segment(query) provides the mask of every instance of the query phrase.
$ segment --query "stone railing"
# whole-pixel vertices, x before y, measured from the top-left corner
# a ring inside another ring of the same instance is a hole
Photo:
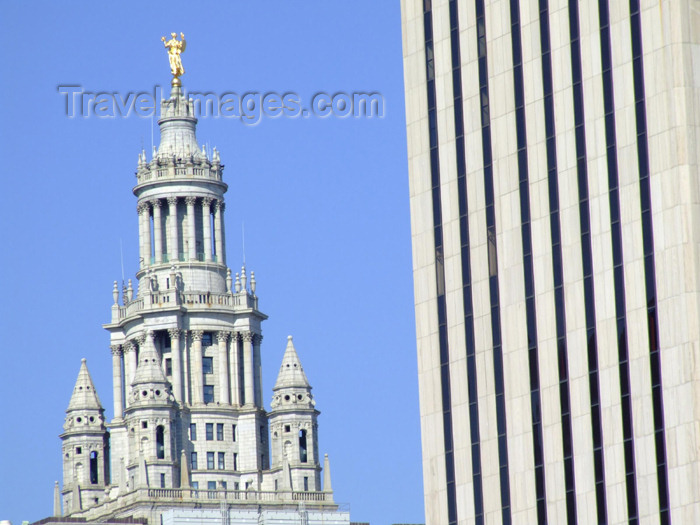
[[[231,293],[197,292],[181,292],[177,290],[172,289],[168,290],[148,292],[124,305],[114,305],[112,311],[112,322],[115,323],[142,312],[160,309],[170,309],[176,307],[184,307],[188,309],[198,309],[221,308],[238,310],[253,309],[258,309],[258,297],[246,292]]]
[[[270,502],[301,501],[334,504],[332,493],[326,492],[271,491],[235,490],[221,489],[217,490],[197,489],[190,488],[170,489],[148,488],[148,499],[163,500],[199,500],[236,501],[256,503],[263,502]]]
[[[332,492],[265,491],[245,490],[214,490],[183,488],[137,488],[120,494],[117,486],[112,486],[109,498],[100,499],[100,503],[90,508],[72,513],[71,517],[91,521],[122,521],[119,518],[124,516],[125,510],[137,508],[145,504],[151,509],[165,509],[174,504],[182,506],[205,508],[219,508],[227,503],[233,506],[261,505],[265,507],[282,507],[296,506],[304,502],[306,510],[320,509],[329,510],[348,510],[345,505],[339,505],[334,502]]]
[[[140,167],[136,173],[137,183],[140,184],[166,179],[176,179],[180,178],[187,179],[204,179],[221,181],[223,168],[220,164],[214,164],[210,166],[203,164],[202,165],[178,166],[174,165],[164,166],[145,165]]]

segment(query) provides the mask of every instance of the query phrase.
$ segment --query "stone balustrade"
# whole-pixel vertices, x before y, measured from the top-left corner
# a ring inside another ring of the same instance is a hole
[[[215,490],[184,488],[153,488],[143,487],[119,494],[119,498],[111,497],[100,501],[100,503],[88,509],[74,513],[72,517],[100,521],[107,518],[123,516],[124,510],[135,508],[147,503],[151,509],[168,508],[173,504],[204,508],[219,508],[226,502],[234,502],[239,505],[264,505],[268,507],[286,507],[304,502],[307,510],[322,509],[332,511],[340,509],[347,506],[334,503],[332,492],[270,491],[240,490]]]
[[[114,305],[112,311],[112,323],[116,323],[143,312],[161,309],[170,309],[185,306],[188,310],[209,309],[213,308],[239,310],[258,309],[258,297],[245,291],[229,293],[217,293],[206,291],[181,292],[177,290],[169,290],[148,292],[122,306]]]
[[[216,164],[210,166],[205,163],[199,165],[179,166],[173,165],[157,166],[154,163],[141,165],[136,173],[137,180],[137,184],[142,184],[167,179],[205,179],[218,181],[222,181],[222,176],[223,166]]]
[[[188,488],[170,489],[153,488],[148,490],[148,498],[155,500],[205,500],[228,501],[247,501],[253,503],[266,502],[301,501],[334,504],[332,493],[326,492],[274,491],[236,490],[221,489],[213,490]]]

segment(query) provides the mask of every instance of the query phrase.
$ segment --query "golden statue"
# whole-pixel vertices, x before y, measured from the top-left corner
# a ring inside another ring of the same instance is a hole
[[[184,33],[180,33],[181,38],[178,42],[176,33],[171,33],[171,39],[166,42],[166,37],[162,37],[161,39],[168,50],[169,61],[172,75],[173,75],[173,84],[179,84],[179,77],[185,73],[180,54],[186,50],[186,43]]]

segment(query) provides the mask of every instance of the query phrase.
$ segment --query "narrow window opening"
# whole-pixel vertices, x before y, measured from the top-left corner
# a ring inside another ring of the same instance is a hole
[[[305,476],[303,479],[304,491],[308,491],[309,489],[309,478]]]
[[[218,452],[218,469],[221,470],[225,470],[225,453],[223,452]]]
[[[203,357],[202,360],[202,365],[203,373],[206,374],[212,374],[213,372],[213,358],[211,357]]]
[[[157,459],[165,459],[165,452],[164,441],[165,443],[164,434],[164,427],[159,425],[156,429],[156,441]]]
[[[191,423],[190,426],[190,440],[192,441],[196,441],[197,437],[196,423]]]
[[[237,453],[233,453],[233,469],[234,471],[238,470],[238,455]]]
[[[223,441],[224,439],[224,427],[223,423],[218,423],[217,426],[217,440],[219,441]]]
[[[166,474],[162,473],[160,475],[160,486],[161,488],[165,488],[166,487],[165,483],[166,479],[165,480],[165,475]]]
[[[232,425],[232,441],[235,442],[236,440],[236,424]]]
[[[90,453],[90,484],[97,484],[99,479],[98,474],[98,454],[95,450]]]
[[[303,464],[307,462],[307,443],[306,430],[302,429],[299,433],[299,442],[300,460]]]
[[[191,469],[193,470],[197,470],[198,468],[198,463],[197,452],[191,452],[191,458],[190,456],[191,464]],[[193,488],[197,488],[194,485],[193,486]]]
[[[207,452],[207,469],[212,471],[215,467],[214,468],[215,457],[215,453],[213,452]]]
[[[206,423],[206,428],[205,426],[206,432],[206,440],[211,442],[214,438],[213,437],[213,423]]]
[[[208,404],[214,402],[214,386],[212,385],[205,385],[203,391],[204,403]]]

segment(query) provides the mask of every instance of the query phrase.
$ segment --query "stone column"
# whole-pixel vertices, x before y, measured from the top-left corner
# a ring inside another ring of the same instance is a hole
[[[191,342],[188,346],[187,337],[187,331],[181,331],[182,340],[182,364],[183,382],[182,386],[184,403],[189,404],[191,403],[190,393],[191,389],[191,370],[190,368]],[[189,340],[191,341],[191,335]]]
[[[167,200],[169,207],[169,220],[168,243],[169,261],[178,261],[179,259],[178,231],[177,210],[177,197],[168,197]]]
[[[255,400],[256,406],[261,407],[263,406],[262,395],[262,379],[261,356],[261,343],[263,336],[258,334],[254,334],[253,343],[253,361],[255,385]]]
[[[138,205],[137,209],[139,217],[139,238],[140,268],[144,268],[150,264],[150,244],[149,207],[148,203],[143,202]]]
[[[123,417],[123,395],[122,372],[122,357],[123,353],[121,345],[111,345],[112,360],[113,368],[113,379],[114,413],[114,419],[120,419]]]
[[[173,394],[177,402],[182,403],[183,399],[182,388],[182,378],[181,355],[180,342],[181,330],[176,328],[168,330],[171,341],[172,376]]]
[[[162,224],[161,210],[162,202],[159,198],[152,201],[153,211],[154,233],[154,248],[155,264],[162,264],[163,245]]]
[[[253,333],[248,331],[242,333],[243,347],[244,387],[244,401],[245,405],[255,405],[254,382],[254,372],[252,347]]]
[[[231,404],[238,406],[240,405],[240,386],[239,379],[240,375],[239,368],[238,349],[239,333],[235,332],[231,334],[229,350],[229,363],[231,390]]]
[[[125,357],[125,378],[124,376],[127,405],[128,407],[130,405],[128,393],[137,367],[137,354],[135,341],[129,340],[124,347]]]
[[[204,258],[206,262],[212,262],[212,250],[211,227],[211,204],[213,200],[212,198],[202,198],[202,214],[203,232]]]
[[[228,373],[227,348],[227,343],[229,336],[229,332],[223,331],[217,332],[218,352],[219,387],[219,393],[220,402],[224,404],[230,404],[230,394]]]
[[[190,364],[192,387],[192,404],[203,403],[203,381],[202,358],[202,343],[203,331],[198,330],[191,331],[192,350],[190,356]]]
[[[188,251],[188,259],[192,261],[196,259],[196,244],[195,221],[195,209],[196,197],[186,197],[185,200],[187,207],[187,211],[188,233],[187,237]]]
[[[215,235],[215,245],[217,262],[221,264],[225,264],[224,242],[223,235],[223,215],[225,208],[225,203],[221,200],[216,200],[214,211]]]

